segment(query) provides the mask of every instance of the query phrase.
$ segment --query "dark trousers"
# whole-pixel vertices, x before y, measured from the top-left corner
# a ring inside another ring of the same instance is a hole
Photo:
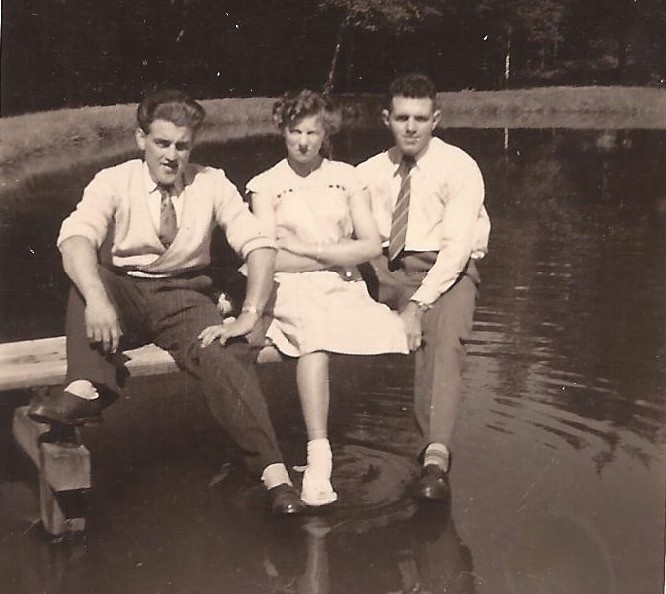
[[[283,461],[254,366],[256,351],[242,340],[223,347],[218,341],[203,349],[196,336],[206,327],[221,322],[220,314],[209,293],[212,283],[208,276],[201,274],[161,279],[148,279],[133,277],[99,266],[99,272],[109,297],[116,308],[123,333],[121,348],[126,349],[153,342],[168,351],[179,366],[201,380],[204,394],[212,414],[242,451],[249,469],[258,476],[267,465]],[[123,377],[122,354],[107,356],[95,345],[91,345],[86,335],[85,322],[85,302],[77,290],[72,288],[68,303],[66,329],[67,341],[68,383],[77,379],[87,379],[106,392],[117,394]]]
[[[424,345],[415,352],[414,411],[417,424],[421,437],[419,448],[419,456],[428,444],[434,442],[450,444],[462,390],[462,374],[465,357],[465,345],[471,335],[473,316],[480,279],[474,261],[470,261],[453,286],[436,300],[430,310],[423,317]],[[402,256],[394,270],[389,270],[387,255],[380,256],[371,262],[373,278],[369,280],[370,289],[379,301],[399,311],[406,305],[437,258],[437,252],[412,252]]]

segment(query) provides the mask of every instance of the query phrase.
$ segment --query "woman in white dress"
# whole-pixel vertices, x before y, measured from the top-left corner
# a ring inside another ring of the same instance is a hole
[[[327,159],[321,153],[322,147],[328,144],[329,135],[339,127],[340,115],[327,97],[312,91],[305,90],[294,94],[286,94],[274,104],[273,117],[285,140],[287,157],[246,184],[254,213],[277,240],[276,276],[277,290],[273,319],[266,335],[284,355],[297,358],[297,384],[308,437],[306,466],[301,496],[308,505],[319,506],[331,503],[338,498],[331,484],[332,458],[327,429],[329,402],[329,353],[359,354],[408,353],[407,342],[403,324],[399,316],[370,297],[365,283],[349,270],[381,253],[380,238],[370,209],[369,196],[356,177],[355,169],[348,164]],[[215,340],[216,330],[213,326],[203,340]]]

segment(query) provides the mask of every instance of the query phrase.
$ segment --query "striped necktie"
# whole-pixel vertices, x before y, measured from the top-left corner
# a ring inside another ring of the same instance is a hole
[[[172,198],[174,191],[174,186],[159,186],[159,190],[161,195],[161,204],[160,221],[159,238],[164,247],[168,249],[175,239],[178,229],[176,213]]]
[[[393,262],[405,248],[408,222],[411,187],[411,170],[415,165],[415,161],[413,157],[404,156],[400,165],[401,184],[392,218],[392,222],[389,240],[388,253],[389,262]]]

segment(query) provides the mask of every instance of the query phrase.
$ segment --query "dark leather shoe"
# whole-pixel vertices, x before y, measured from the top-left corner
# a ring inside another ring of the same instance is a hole
[[[284,483],[268,490],[268,503],[271,513],[279,515],[290,515],[303,513],[306,509],[306,505],[300,498],[299,494],[293,486]]]
[[[39,401],[31,402],[28,409],[28,416],[33,420],[41,423],[69,425],[81,425],[90,422],[98,423],[102,422],[102,409],[98,398],[93,400],[87,400],[63,390],[57,397],[49,397]]]
[[[429,464],[422,469],[421,474],[415,486],[414,492],[414,496],[420,499],[439,502],[448,502],[450,498],[450,488],[447,473],[439,466],[435,464]]]

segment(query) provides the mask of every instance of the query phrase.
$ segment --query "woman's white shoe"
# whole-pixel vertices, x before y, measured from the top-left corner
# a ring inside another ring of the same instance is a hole
[[[331,482],[327,477],[315,476],[309,472],[309,467],[307,467],[304,473],[302,485],[301,499],[308,505],[314,507],[318,507],[330,504],[334,502],[338,499],[337,493],[333,490]]]

